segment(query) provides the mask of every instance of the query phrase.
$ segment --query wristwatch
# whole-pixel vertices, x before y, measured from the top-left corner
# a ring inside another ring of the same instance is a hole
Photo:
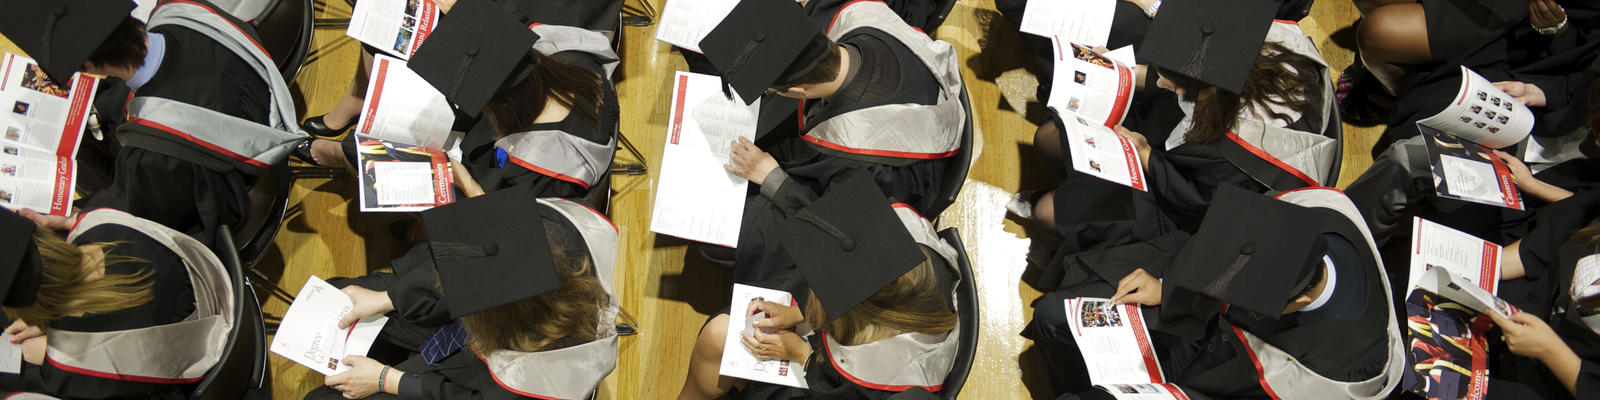
[[[1149,7],[1144,10],[1144,12],[1148,17],[1153,18],[1162,4],[1162,0],[1154,0]]]

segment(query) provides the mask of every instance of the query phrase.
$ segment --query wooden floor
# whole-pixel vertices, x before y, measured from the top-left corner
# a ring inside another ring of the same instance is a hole
[[[961,0],[935,35],[956,47],[973,105],[979,154],[959,201],[942,216],[939,226],[959,228],[974,266],[981,305],[981,344],[962,399],[1008,399],[1047,398],[1047,394],[1030,392],[1028,384],[1036,380],[1029,343],[1017,334],[1031,317],[1032,302],[1042,294],[1021,282],[1031,241],[1022,226],[1006,218],[1002,204],[1018,189],[1041,187],[1046,181],[1031,149],[1032,133],[1043,109],[1033,95],[1037,80],[1023,68],[1016,34],[995,10],[992,0]],[[685,254],[685,241],[648,232],[655,176],[614,176],[611,216],[623,236],[616,284],[625,310],[637,318],[640,334],[621,339],[618,369],[603,383],[600,399],[661,399],[674,397],[682,384],[693,339],[707,315],[727,304],[729,293],[729,273]],[[297,182],[282,231],[260,268],[289,292],[296,292],[309,277],[357,276],[382,267],[400,253],[386,227],[402,216],[356,212],[354,179],[305,179]],[[624,131],[655,166],[660,157],[673,71],[685,68],[682,59],[669,46],[653,40],[654,27],[625,27],[620,51],[624,65],[617,78]],[[294,84],[303,118],[325,113],[345,90],[353,76],[359,46],[339,29],[317,30],[310,60]],[[1354,6],[1339,0],[1322,0],[1302,24],[1336,72],[1352,62]],[[323,382],[321,375],[279,357],[272,356],[274,398],[297,399]],[[1348,128],[1340,187],[1357,177],[1371,162],[1368,151],[1379,131]],[[317,18],[347,18],[350,6],[343,0],[318,0]],[[265,313],[281,317],[288,304],[263,296]],[[12,44],[0,37],[0,50],[17,51]],[[659,10],[665,0],[648,0]]]

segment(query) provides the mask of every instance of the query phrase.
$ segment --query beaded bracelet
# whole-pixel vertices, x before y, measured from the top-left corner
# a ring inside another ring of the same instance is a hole
[[[1533,27],[1537,32],[1543,35],[1550,36],[1554,35],[1560,32],[1564,28],[1568,21],[1564,15],[1562,22],[1561,20],[1556,26],[1540,28],[1542,27]]]

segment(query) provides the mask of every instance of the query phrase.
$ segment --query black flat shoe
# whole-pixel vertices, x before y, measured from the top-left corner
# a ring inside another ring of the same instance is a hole
[[[302,128],[310,135],[316,138],[335,140],[341,136],[353,126],[355,121],[353,120],[348,123],[344,127],[338,128],[329,127],[324,121],[324,116],[317,116],[308,119],[302,123]]]

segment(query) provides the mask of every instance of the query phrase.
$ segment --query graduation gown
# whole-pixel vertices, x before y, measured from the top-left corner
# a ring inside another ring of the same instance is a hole
[[[209,241],[221,225],[239,226],[248,212],[248,189],[262,172],[285,159],[294,143],[306,137],[298,129],[291,94],[249,25],[216,10],[208,2],[165,2],[152,14],[149,31],[163,35],[167,51],[151,80],[132,93],[127,109],[128,121],[118,126],[117,138],[122,144],[112,185],[85,201],[84,208],[110,207],[122,210]]]
[[[1528,2],[1512,0],[1449,1],[1443,0],[1426,0],[1422,2],[1426,15],[1430,47],[1436,64],[1426,65],[1410,76],[1401,88],[1382,139],[1371,150],[1375,157],[1387,149],[1390,143],[1417,135],[1415,122],[1438,113],[1456,96],[1460,83],[1459,65],[1471,68],[1491,82],[1518,81],[1535,84],[1546,94],[1547,106],[1530,108],[1537,118],[1532,133],[1541,136],[1557,136],[1582,126],[1589,114],[1588,91],[1597,70],[1597,58],[1600,53],[1600,3],[1592,0],[1565,0],[1556,2],[1567,11],[1568,31],[1553,39],[1534,32],[1527,20]]]
[[[373,290],[387,290],[396,308],[379,338],[410,351],[410,355],[393,367],[406,372],[400,383],[400,397],[381,393],[372,398],[439,399],[584,399],[615,366],[616,346],[615,317],[620,310],[611,281],[616,263],[617,230],[608,219],[584,204],[566,199],[543,198],[536,201],[544,210],[544,219],[557,222],[581,237],[595,267],[596,277],[611,297],[611,302],[603,308],[599,324],[602,338],[562,349],[530,352],[504,350],[483,354],[466,347],[430,365],[416,352],[435,330],[451,322],[444,297],[436,288],[431,255],[422,244],[394,263],[396,274],[376,274],[354,279],[329,280],[337,286],[355,284]],[[306,395],[305,399],[341,399],[343,395],[327,387],[320,387]]]
[[[148,261],[107,265],[107,275],[130,275],[147,273],[153,299],[142,305],[119,311],[75,317],[66,317],[51,321],[46,359],[42,365],[24,364],[20,375],[0,375],[0,392],[25,391],[46,393],[65,398],[187,398],[188,393],[219,361],[234,315],[232,287],[223,264],[198,241],[175,231],[116,210],[105,209],[86,213],[68,238],[74,244],[118,242],[108,250],[107,257],[126,256]]]
[[[1209,398],[1383,398],[1399,384],[1405,358],[1386,275],[1354,206],[1332,189],[1308,189],[1280,194],[1278,199],[1336,214],[1339,220],[1349,220],[1325,233],[1342,239],[1330,241],[1330,257],[1334,258],[1339,278],[1331,304],[1317,311],[1294,313],[1270,324],[1256,315],[1238,310],[1226,310],[1218,316],[1162,312],[1157,308],[1146,308],[1144,313],[1151,326],[1152,340],[1168,382]],[[1086,390],[1088,376],[1062,308],[1062,299],[1073,297],[1110,297],[1114,292],[1114,284],[1137,266],[1158,277],[1165,275],[1173,257],[1189,238],[1179,234],[1159,240],[1119,249],[1127,259],[1108,258],[1083,275],[1083,280],[1046,295],[1037,305],[1033,322],[1022,332],[1040,348],[1053,381],[1070,383],[1058,390]],[[1171,302],[1170,289],[1162,297]]]
[[[619,108],[615,90],[610,81],[610,76],[620,62],[604,36],[597,32],[568,26],[538,25],[532,29],[541,35],[533,48],[553,59],[590,70],[604,79],[602,105],[578,105],[582,107],[598,107],[598,124],[588,124],[574,112],[558,122],[528,124],[517,132],[501,135],[484,118],[463,137],[464,165],[486,192],[514,186],[532,186],[539,197],[580,197],[601,180],[608,171],[615,150]],[[353,142],[347,142],[349,148],[353,150]]]
[[[801,142],[773,152],[792,177],[821,191],[845,170],[864,171],[872,175],[886,194],[922,210],[943,209],[943,202],[937,199],[946,165],[957,153],[967,114],[959,98],[963,87],[953,49],[948,43],[934,40],[908,26],[884,2],[868,1],[850,3],[837,12],[827,30],[830,39],[845,45],[854,57],[848,81],[837,92],[826,98],[807,102],[803,108]]]
[[[960,342],[959,327],[943,334],[905,333],[870,343],[855,345],[843,345],[824,332],[813,332],[805,336],[813,351],[805,372],[808,390],[757,382],[748,382],[744,390],[729,394],[734,399],[884,399],[902,392],[918,388],[937,393],[951,370]],[[895,204],[893,209],[916,243],[940,256],[933,262],[938,268],[937,278],[955,310],[954,291],[959,279],[955,248],[937,236],[932,223],[902,204]],[[798,294],[804,293],[809,289],[798,281],[799,285],[779,289]],[[796,272],[795,281],[801,280]]]

